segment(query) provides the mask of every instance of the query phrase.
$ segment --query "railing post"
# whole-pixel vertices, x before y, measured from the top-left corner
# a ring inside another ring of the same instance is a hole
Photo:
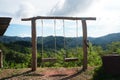
[[[0,68],[3,68],[3,54],[1,49],[0,52]]]

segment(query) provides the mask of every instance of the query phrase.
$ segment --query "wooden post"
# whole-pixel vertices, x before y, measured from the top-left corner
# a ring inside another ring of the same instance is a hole
[[[3,57],[2,50],[0,50],[0,68],[4,67],[3,66]]]
[[[36,32],[36,22],[34,18],[30,21],[33,21],[31,22],[32,26],[32,71],[35,71],[37,67],[37,45]]]
[[[88,53],[87,48],[87,44],[86,46],[87,42],[87,27],[86,20],[83,19],[82,22],[83,35],[83,70],[85,71],[87,68],[87,62],[88,64],[87,59],[87,55]]]

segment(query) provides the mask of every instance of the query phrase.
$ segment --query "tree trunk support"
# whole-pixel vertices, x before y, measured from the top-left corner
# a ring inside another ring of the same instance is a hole
[[[36,20],[34,19],[31,20],[32,28],[32,71],[35,71],[37,68],[37,44],[36,31]]]
[[[86,20],[82,20],[82,24],[83,34],[83,70],[85,71],[87,68],[87,62],[88,64],[87,59],[88,52],[87,47],[87,27]]]

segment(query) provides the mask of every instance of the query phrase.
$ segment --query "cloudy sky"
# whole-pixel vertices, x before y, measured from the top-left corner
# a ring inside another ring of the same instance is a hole
[[[80,17],[96,17],[97,20],[95,21],[87,21],[88,29],[88,36],[97,37],[106,35],[112,33],[116,33],[120,32],[120,0],[0,0],[0,17],[12,17],[12,20],[9,27],[6,32],[5,35],[10,36],[19,36],[23,37],[27,36],[31,36],[31,27],[30,22],[27,22],[21,21],[21,18],[27,18],[35,16],[61,16]],[[65,21],[65,26],[66,36],[76,36],[76,22],[74,21]],[[54,21],[52,20],[46,21],[48,20],[45,20],[43,21],[44,25],[44,36],[53,35],[54,35]],[[57,28],[56,29],[56,35],[63,35],[62,26],[62,21],[58,21],[57,19],[56,24]],[[41,22],[39,19],[37,22],[37,35],[40,36],[41,34]],[[82,36],[81,22],[79,20],[78,23],[79,26],[78,33],[79,31],[78,35],[81,36]]]

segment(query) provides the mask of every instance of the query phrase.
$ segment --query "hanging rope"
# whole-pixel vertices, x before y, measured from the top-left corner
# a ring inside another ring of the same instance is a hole
[[[42,35],[41,33],[42,41],[42,49],[41,58],[42,58],[44,50],[43,51],[44,47],[43,42],[44,44],[43,37],[43,19],[41,19],[41,24],[42,30],[41,28]]]
[[[66,38],[65,31],[64,18],[63,20],[63,30],[64,42],[64,58],[68,57],[67,56],[66,51],[66,41],[65,36]]]
[[[55,44],[54,42],[55,46],[55,54],[56,52],[56,19],[54,19],[54,34]],[[54,56],[55,56],[55,55],[54,54]]]
[[[78,54],[78,20],[76,20],[76,54]]]

